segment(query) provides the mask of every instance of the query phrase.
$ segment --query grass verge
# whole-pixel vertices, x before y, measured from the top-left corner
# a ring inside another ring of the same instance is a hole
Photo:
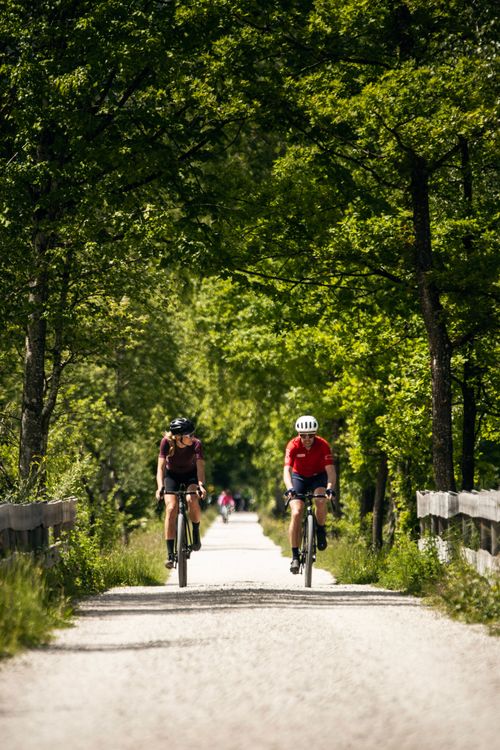
[[[38,646],[48,642],[52,628],[64,626],[71,612],[71,608],[67,599],[58,592],[52,591],[42,570],[33,561],[29,555],[19,555],[0,565],[0,657],[11,656],[22,648]]]

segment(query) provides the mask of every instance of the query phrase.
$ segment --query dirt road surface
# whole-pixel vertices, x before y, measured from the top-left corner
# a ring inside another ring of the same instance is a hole
[[[453,622],[421,605],[416,599],[366,586],[337,585],[328,573],[314,569],[312,590],[304,589],[302,576],[292,576],[278,548],[265,538],[254,514],[233,514],[227,526],[218,519],[203,539],[203,549],[190,558],[188,588],[179,590],[175,572],[166,586],[115,589],[85,602],[74,627],[60,631],[51,646],[27,652],[0,666],[0,745],[3,750],[53,750],[60,747],[75,750],[209,750],[288,750],[301,747],[310,750],[375,750],[495,750],[500,747],[500,640],[488,636],[482,628]]]

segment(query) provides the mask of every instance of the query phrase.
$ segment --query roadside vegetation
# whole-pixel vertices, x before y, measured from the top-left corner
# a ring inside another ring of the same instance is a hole
[[[86,596],[99,593],[115,586],[162,585],[168,576],[164,566],[164,546],[162,538],[162,525],[156,519],[132,533],[129,544],[125,545],[118,541],[105,551],[100,551],[96,537],[89,536],[85,529],[79,528],[68,534],[61,549],[61,562],[52,568],[45,570],[27,554],[18,554],[10,561],[0,565],[0,657],[10,656],[24,648],[42,645],[50,641],[55,628],[71,624],[79,600]]]
[[[398,535],[392,547],[375,550],[363,536],[349,528],[345,522],[334,521],[329,524],[330,532],[328,549],[318,554],[316,566],[331,572],[339,583],[350,584],[369,584],[421,597],[426,604],[436,607],[451,617],[470,623],[485,624],[490,634],[500,636],[500,576],[483,577],[462,558],[457,548],[450,562],[445,564],[440,561],[437,550],[431,539],[425,549],[419,549],[416,541],[407,534]],[[288,528],[289,518],[278,517],[265,511],[260,518],[265,533],[281,548],[284,555],[289,556]]]
[[[46,570],[28,554],[16,554],[11,561],[0,564],[0,658],[13,655],[24,648],[42,645],[50,641],[56,628],[71,625],[79,600],[117,586],[162,586],[171,574],[164,568],[165,548],[163,537],[163,518],[156,517],[143,520],[142,524],[132,532],[126,545],[119,538],[106,548],[101,548],[99,536],[89,534],[89,525],[79,520],[79,526],[64,537],[60,552],[60,563]],[[210,506],[204,511],[202,523],[206,530],[217,514],[216,507]]]

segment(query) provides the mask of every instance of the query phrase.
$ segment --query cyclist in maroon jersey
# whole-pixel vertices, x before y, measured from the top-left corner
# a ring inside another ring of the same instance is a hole
[[[334,496],[334,488],[336,476],[331,448],[328,442],[317,434],[318,422],[312,415],[298,417],[295,424],[298,436],[289,441],[286,447],[283,477],[291,511],[291,518],[289,530],[289,538],[292,550],[292,558],[290,570],[294,575],[300,572],[299,549],[302,517],[304,509],[304,501],[298,498],[296,494],[302,494],[309,490],[318,495],[325,494],[330,498]],[[317,550],[324,550],[327,546],[325,526],[327,511],[326,498],[317,498],[315,502],[315,513],[317,525]]]
[[[194,434],[195,427],[192,421],[183,417],[170,421],[169,430],[161,440],[156,474],[157,484],[156,499],[160,499],[162,489],[164,492],[165,512],[165,536],[167,551],[166,568],[172,568],[174,564],[174,543],[178,506],[175,492],[183,485],[190,491],[187,496],[189,516],[193,526],[193,550],[201,549],[200,532],[201,509],[199,503],[199,493],[204,499],[207,494],[205,487],[205,464],[202,443]]]

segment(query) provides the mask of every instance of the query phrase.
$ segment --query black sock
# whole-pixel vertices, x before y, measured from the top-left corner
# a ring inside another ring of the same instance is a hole
[[[172,539],[168,539],[166,540],[167,552],[169,555],[174,553],[174,540]]]
[[[295,559],[299,559],[299,548],[295,547],[292,547],[292,558]]]
[[[199,532],[200,522],[193,522],[192,524],[193,528],[193,532],[199,534]]]

